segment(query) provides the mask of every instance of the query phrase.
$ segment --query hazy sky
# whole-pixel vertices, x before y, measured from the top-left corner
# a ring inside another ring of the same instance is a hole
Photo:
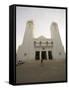
[[[64,47],[65,50],[66,48],[65,49],[66,45],[65,46],[66,39],[66,35],[65,37],[66,33],[66,20],[65,16],[66,18],[66,13],[64,9],[57,9],[43,8],[38,8],[24,7],[16,7],[16,49],[18,49],[19,45],[21,45],[23,41],[24,34],[26,25],[26,22],[29,20],[33,20],[34,24],[34,28],[33,33],[34,37],[36,38],[42,35],[48,38],[51,38],[51,34],[50,29],[51,23],[54,22],[58,23],[59,31],[62,42],[62,43]]]

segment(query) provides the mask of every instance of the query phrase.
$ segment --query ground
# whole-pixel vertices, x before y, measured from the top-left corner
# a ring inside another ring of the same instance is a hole
[[[35,61],[29,62],[19,65],[16,66],[16,83],[27,83],[38,82],[42,82],[57,81],[65,81],[66,79],[66,65],[65,67],[66,63],[65,65],[66,62],[63,60],[44,60],[43,64],[42,62],[42,65],[40,61]]]

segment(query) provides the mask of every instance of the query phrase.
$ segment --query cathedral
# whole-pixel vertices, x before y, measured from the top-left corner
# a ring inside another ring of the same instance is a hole
[[[19,47],[17,53],[16,52],[17,56],[17,61],[16,62],[20,61],[18,60],[25,61],[27,62],[33,60],[31,61],[44,60],[64,60],[65,59],[65,55],[64,48],[62,44],[62,43],[59,32],[58,24],[56,22],[52,22],[50,29],[51,34],[51,38],[47,38],[43,36],[37,37],[39,38],[34,38],[33,36],[33,32],[34,24],[32,20],[28,21],[27,21],[24,35],[23,42]]]

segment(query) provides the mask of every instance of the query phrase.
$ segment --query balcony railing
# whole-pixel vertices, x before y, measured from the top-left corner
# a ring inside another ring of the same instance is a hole
[[[53,47],[53,41],[42,42],[40,41],[41,42],[34,41],[34,47]]]

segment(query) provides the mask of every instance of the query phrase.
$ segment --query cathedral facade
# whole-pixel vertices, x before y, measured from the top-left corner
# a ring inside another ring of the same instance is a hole
[[[22,45],[19,46],[17,53],[17,63],[19,60],[24,61],[30,61],[30,60],[34,61],[43,59],[44,60],[62,60],[63,59],[64,60],[65,59],[65,55],[64,48],[62,44],[61,38],[60,37],[59,30],[58,26],[56,22],[53,22],[51,25],[50,32],[51,30],[51,38],[47,38],[43,36],[37,37],[39,38],[34,38],[33,35],[33,31],[34,25],[33,20],[32,22],[31,20],[27,22],[26,25],[24,37]]]

